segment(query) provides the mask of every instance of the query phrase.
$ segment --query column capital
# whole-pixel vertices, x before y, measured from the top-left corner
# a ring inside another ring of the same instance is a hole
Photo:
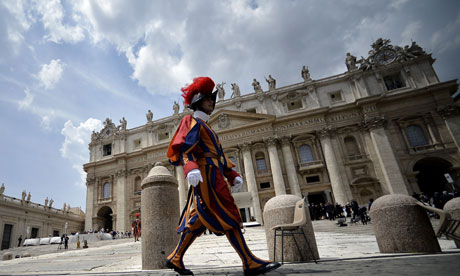
[[[252,146],[251,143],[246,142],[237,146],[243,151],[251,151]]]
[[[364,127],[368,129],[372,129],[381,128],[385,126],[387,121],[384,116],[385,115],[381,115],[377,116],[372,116],[374,117],[369,116],[365,116],[363,122]]]
[[[279,139],[281,144],[284,145],[290,145],[292,139],[291,135],[287,135],[289,136],[283,136]]]
[[[330,137],[336,134],[336,129],[330,126],[327,126],[317,131],[317,135],[320,137]]]
[[[278,139],[274,137],[271,137],[264,139],[264,143],[268,146],[276,146],[277,141]]]
[[[124,177],[128,175],[128,170],[124,169],[119,169],[121,170],[116,171],[116,176],[119,177]]]
[[[445,119],[449,117],[455,116],[460,114],[460,106],[456,105],[449,105],[445,106],[437,108],[437,112],[441,115],[443,119]]]

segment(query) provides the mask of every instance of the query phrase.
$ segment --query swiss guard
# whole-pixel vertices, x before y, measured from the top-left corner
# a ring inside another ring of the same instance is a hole
[[[183,258],[186,251],[196,238],[208,229],[216,235],[225,235],[242,260],[244,276],[264,274],[279,267],[279,263],[262,260],[256,257],[249,249],[246,243],[241,229],[243,225],[239,210],[234,201],[227,182],[237,191],[241,188],[243,181],[239,174],[231,168],[235,166],[229,158],[225,155],[217,135],[207,123],[215,107],[217,91],[213,91],[215,85],[212,79],[208,77],[198,77],[193,80],[193,83],[181,89],[185,105],[194,111],[193,115],[186,115],[181,121],[179,126],[170,143],[167,154],[170,163],[177,166],[183,165],[186,179],[190,185],[187,204],[182,213],[177,230],[181,237],[174,251],[167,257],[166,266],[172,269],[181,275],[193,275],[192,271],[184,267]]]

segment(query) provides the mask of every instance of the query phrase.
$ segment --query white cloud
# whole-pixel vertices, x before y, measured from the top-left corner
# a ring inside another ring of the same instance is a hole
[[[46,89],[50,89],[54,87],[55,85],[60,79],[62,75],[64,66],[60,59],[56,59],[58,60],[53,60],[48,64],[46,64],[42,65],[41,70],[37,76],[40,81],[42,86]]]
[[[90,141],[92,131],[96,130],[100,130],[103,126],[102,121],[92,118],[88,118],[85,122],[81,122],[78,126],[74,126],[71,120],[69,120],[65,123],[61,133],[65,138],[63,143],[60,148],[61,156],[66,159],[70,160],[72,162],[72,166],[80,175],[80,181],[74,184],[81,187],[85,187],[86,179],[86,174],[83,170],[82,164],[89,162],[88,145]]]
[[[34,95],[30,93],[30,91],[27,87],[24,91],[25,95],[25,98],[22,100],[18,102],[19,111],[20,110],[26,109],[30,108],[34,99]]]
[[[452,50],[460,48],[460,12],[458,12],[456,19],[450,22],[445,26],[434,32],[431,36],[431,40],[433,47],[437,49],[441,53]]]
[[[422,22],[420,21],[415,21],[417,22],[412,22],[407,25],[404,29],[401,34],[401,37],[404,43],[406,44],[410,44],[412,40],[416,37],[417,37],[418,32],[422,27]]]
[[[44,1],[36,1],[35,3],[37,12],[41,15],[41,19],[44,27],[49,33],[44,38],[48,40],[57,43],[66,42],[71,43],[75,43],[83,40],[85,36],[84,37],[84,32],[82,27],[78,25],[73,26],[64,24],[63,22],[65,18],[65,12],[59,0],[48,0]],[[75,18],[73,17],[69,17],[66,19]]]

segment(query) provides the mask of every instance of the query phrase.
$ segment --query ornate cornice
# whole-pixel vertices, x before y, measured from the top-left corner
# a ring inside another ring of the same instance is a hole
[[[365,116],[365,117],[363,121],[363,126],[367,129],[372,129],[381,128],[385,126],[387,121],[383,115],[378,115],[380,116],[375,116],[373,117],[369,116]]]
[[[317,135],[320,137],[330,137],[335,135],[336,133],[336,128],[334,128],[330,126],[327,126],[317,131]]]

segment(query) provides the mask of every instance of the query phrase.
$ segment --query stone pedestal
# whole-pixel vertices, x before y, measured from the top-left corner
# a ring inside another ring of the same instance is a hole
[[[167,169],[160,164],[156,164],[150,171],[147,177],[142,182],[141,205],[142,237],[141,235],[142,249],[142,270],[149,270],[166,268],[164,265],[167,257],[174,249],[178,240],[179,236],[176,232],[176,228],[179,217],[179,201],[177,180],[171,175]]]
[[[274,231],[270,229],[277,225],[289,223],[293,223],[295,203],[302,198],[294,195],[281,195],[271,198],[265,205],[263,215],[264,219],[267,243],[270,260],[274,259],[273,253],[274,245]],[[284,241],[284,260],[288,262],[296,262],[313,260],[312,254],[303,236],[301,235],[295,235],[302,252],[300,253],[297,248],[294,240],[292,236],[285,236]],[[303,230],[306,236],[315,259],[319,259],[319,255],[316,242],[313,228],[308,210],[305,207],[305,211],[307,216],[307,223],[303,226]],[[277,237],[277,241],[276,248],[277,248],[276,257],[277,261],[281,260],[281,237]]]
[[[370,214],[378,245],[381,253],[404,253],[427,252],[441,252],[439,244],[428,216],[425,210],[416,204],[417,200],[409,196],[400,194],[389,194],[381,197],[374,201]]]
[[[460,220],[460,197],[458,197],[448,201],[444,206],[443,209],[445,212],[449,213],[452,219],[455,219]],[[460,242],[455,241],[456,247],[459,248],[460,248]],[[457,235],[460,235],[460,227],[456,232]]]

